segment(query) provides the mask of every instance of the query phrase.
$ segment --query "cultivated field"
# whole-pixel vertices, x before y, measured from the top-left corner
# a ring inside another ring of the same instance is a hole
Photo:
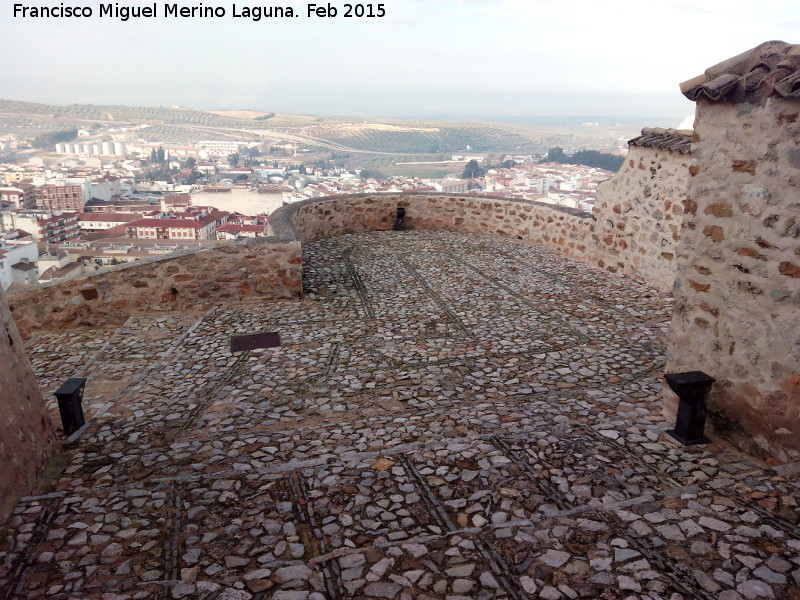
[[[612,150],[620,147],[620,138],[631,137],[639,132],[629,127],[617,126],[595,129],[577,127],[556,129],[522,124],[486,122],[436,122],[324,117],[265,112],[246,109],[203,111],[180,107],[70,105],[62,106],[0,99],[0,134],[9,133],[24,137],[65,128],[95,129],[98,133],[110,128],[127,128],[129,140],[171,144],[180,144],[206,139],[227,139],[260,141],[266,144],[288,142],[311,149],[362,154],[431,154],[435,155],[503,152],[521,154],[542,153],[554,146],[562,146],[567,152],[582,149]]]

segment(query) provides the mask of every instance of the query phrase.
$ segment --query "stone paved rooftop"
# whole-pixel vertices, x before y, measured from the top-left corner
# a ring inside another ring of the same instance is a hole
[[[665,435],[661,407],[664,337],[671,300],[649,289],[574,262],[548,249],[509,239],[450,233],[387,232],[341,236],[304,247],[306,298],[301,302],[219,304],[203,312],[132,317],[120,328],[37,336],[28,351],[46,395],[71,375],[89,377],[85,409],[93,424],[63,452],[64,469],[47,494],[23,499],[13,515],[0,550],[0,597],[70,599],[170,598],[306,600],[356,598],[546,598],[723,599],[800,598],[800,543],[797,476],[787,466],[771,469],[721,443],[683,449]],[[230,336],[279,331],[282,347],[230,354]]]

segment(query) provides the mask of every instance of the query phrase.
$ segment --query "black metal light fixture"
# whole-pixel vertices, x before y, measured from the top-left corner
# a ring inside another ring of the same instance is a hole
[[[693,371],[681,373],[666,374],[665,378],[669,386],[680,398],[675,428],[666,432],[684,445],[695,445],[711,442],[704,435],[704,430],[707,414],[707,406],[706,401],[712,385],[716,379],[701,371]]]
[[[405,231],[405,221],[404,223],[406,213],[406,209],[403,207],[397,207],[397,211],[394,229],[396,231]]]
[[[82,405],[82,399],[87,378],[69,378],[55,393],[58,404],[61,419],[65,435],[70,436],[81,428],[85,423]]]

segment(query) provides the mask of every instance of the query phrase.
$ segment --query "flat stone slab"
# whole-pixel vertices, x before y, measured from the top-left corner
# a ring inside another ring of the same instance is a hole
[[[230,352],[236,352],[277,347],[281,345],[279,332],[267,332],[242,336],[235,336],[231,337]]]

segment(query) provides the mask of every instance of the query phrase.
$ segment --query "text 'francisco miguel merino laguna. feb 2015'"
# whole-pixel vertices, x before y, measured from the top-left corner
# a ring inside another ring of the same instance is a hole
[[[62,3],[44,6],[27,5],[16,2],[13,6],[13,17],[18,18],[54,18],[65,19],[98,17],[117,19],[123,21],[146,18],[222,18],[226,17],[241,18],[259,21],[263,18],[288,18],[297,17],[320,18],[342,17],[347,18],[380,18],[386,16],[385,4],[348,4],[334,5],[330,3],[318,4],[306,4],[302,9],[296,10],[291,6],[239,6],[232,4],[228,7],[219,5],[209,6],[201,3],[191,6],[170,3],[145,5],[126,5],[118,3],[101,3],[97,7],[66,4]]]

